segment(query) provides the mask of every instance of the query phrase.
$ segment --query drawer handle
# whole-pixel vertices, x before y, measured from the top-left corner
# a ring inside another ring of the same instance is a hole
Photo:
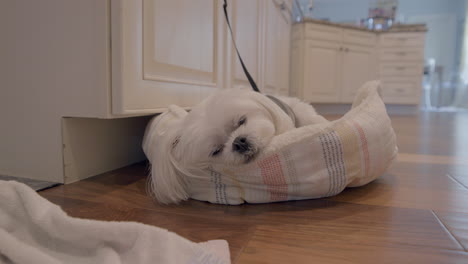
[[[408,39],[406,38],[398,38],[399,41],[406,41]]]
[[[397,93],[401,93],[405,92],[405,89],[401,88],[396,88],[395,91],[399,92]]]
[[[407,55],[406,54],[406,52],[397,52],[396,55],[403,56]]]
[[[400,67],[402,66],[398,67],[395,67],[396,70],[401,71],[405,70],[405,67]]]

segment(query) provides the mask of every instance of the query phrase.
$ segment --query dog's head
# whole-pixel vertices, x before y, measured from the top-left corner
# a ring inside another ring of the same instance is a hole
[[[152,190],[157,200],[163,203],[171,203],[187,199],[188,195],[186,185],[186,177],[196,177],[204,174],[198,173],[214,164],[230,166],[249,163],[255,159],[274,136],[294,128],[293,122],[284,111],[264,95],[246,90],[230,89],[215,93],[195,107],[187,114],[183,109],[171,106],[169,112],[157,117],[152,125],[153,131],[146,129],[144,145],[145,151],[152,164]],[[152,142],[147,139],[154,134],[158,135]],[[163,130],[161,122],[166,123]],[[155,128],[159,122],[160,128]],[[147,152],[152,152],[149,156]]]

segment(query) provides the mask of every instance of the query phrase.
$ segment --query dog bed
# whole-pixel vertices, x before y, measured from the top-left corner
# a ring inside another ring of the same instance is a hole
[[[356,187],[364,185],[374,180],[383,174],[397,155],[396,137],[381,97],[380,82],[372,80],[359,89],[351,110],[341,118],[332,122],[305,126],[288,131],[273,138],[272,142],[255,162],[243,166],[229,167],[211,167],[201,173],[200,177],[187,179],[190,197],[197,200],[220,204],[262,203],[319,198],[333,196],[341,192],[347,187]],[[172,118],[177,118],[178,114],[172,114]],[[149,155],[148,151],[147,147],[144,152]]]

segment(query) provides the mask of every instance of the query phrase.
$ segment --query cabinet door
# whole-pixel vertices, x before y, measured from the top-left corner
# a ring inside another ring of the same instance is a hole
[[[289,94],[289,60],[290,30],[291,26],[290,17],[288,10],[288,5],[286,2],[277,0],[272,0],[270,1],[264,1],[264,15],[263,66],[263,87],[266,93],[273,94]]]
[[[221,2],[216,0],[200,0],[196,1],[186,0],[137,0],[133,1],[117,0],[111,2],[112,36],[112,113],[117,114],[133,114],[152,113],[162,111],[170,104],[177,104],[183,107],[189,107],[199,102],[207,92],[221,86],[222,67],[221,63],[223,26]]]
[[[373,48],[357,46],[347,45],[342,49],[342,72],[341,85],[342,89],[341,98],[341,102],[346,103],[352,103],[358,89],[366,82],[373,79],[377,70],[375,66],[375,52]]]
[[[289,95],[290,93],[289,81],[290,77],[290,59],[291,53],[290,47],[291,39],[290,35],[292,22],[291,21],[291,15],[289,12],[292,6],[292,1],[282,1],[283,3],[280,8],[281,11],[278,26],[278,48],[279,46],[278,55],[278,75],[279,79],[278,84],[278,93],[281,95]]]
[[[293,39],[291,43],[290,55],[291,59],[290,68],[290,88],[289,92],[290,96],[291,96],[303,99],[303,85],[304,77],[303,79],[304,73],[304,58],[303,54],[304,54],[303,48],[304,44],[302,40]]]
[[[259,84],[261,53],[261,16],[259,15],[261,11],[260,2],[259,0],[238,0],[230,2],[228,11],[230,15],[231,24],[235,40],[238,48],[246,67],[253,78],[257,83],[258,86]],[[248,81],[242,68],[230,36],[229,35],[227,45],[230,52],[227,63],[228,80],[227,79],[228,88],[234,87],[251,89]]]
[[[306,43],[304,51],[304,80],[302,90],[303,100],[308,102],[329,103],[335,103],[339,101],[340,77],[340,60],[341,60],[339,47],[339,43],[335,42],[316,41],[312,40],[306,40],[305,43]]]

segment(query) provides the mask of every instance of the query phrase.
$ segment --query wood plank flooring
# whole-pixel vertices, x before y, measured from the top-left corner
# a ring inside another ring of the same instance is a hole
[[[214,239],[225,239],[229,242],[233,263],[468,263],[468,113],[423,113],[417,116],[394,116],[392,120],[398,138],[400,153],[398,161],[380,178],[364,187],[347,189],[337,196],[324,199],[254,205],[224,206],[195,201],[189,201],[179,205],[165,206],[154,203],[145,193],[147,165],[142,163],[72,184],[56,187],[40,192],[42,196],[59,205],[71,216],[103,220],[136,221],[169,229],[193,241],[204,241]]]

